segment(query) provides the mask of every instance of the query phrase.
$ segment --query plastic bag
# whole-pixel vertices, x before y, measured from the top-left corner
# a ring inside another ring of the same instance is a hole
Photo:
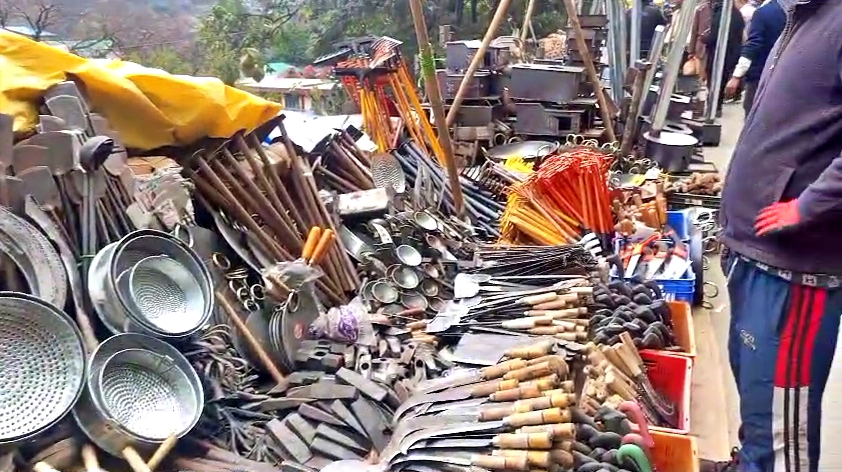
[[[288,293],[316,280],[325,274],[318,266],[311,266],[301,259],[290,262],[280,262],[271,267],[262,270],[261,273],[267,293],[281,301],[285,300]]]
[[[372,346],[375,344],[374,331],[368,311],[359,297],[355,297],[349,304],[331,308],[311,325],[310,334],[317,338],[326,338],[334,341]]]

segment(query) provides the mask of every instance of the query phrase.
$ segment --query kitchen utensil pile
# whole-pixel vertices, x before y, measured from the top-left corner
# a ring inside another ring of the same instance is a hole
[[[549,245],[571,243],[579,240],[586,230],[601,235],[607,235],[613,231],[613,221],[608,183],[608,169],[611,163],[611,153],[589,145],[563,146],[556,152],[544,158],[537,170],[528,176],[524,182],[511,187],[508,201],[501,223],[502,241],[511,244],[526,244]]]
[[[413,141],[407,140],[391,154],[399,161],[407,180],[407,187],[412,189],[412,200],[418,208],[437,208],[446,215],[455,215],[455,207],[451,190],[448,183],[445,169],[438,164]],[[499,234],[498,225],[504,206],[496,200],[496,196],[468,179],[461,180],[467,215],[477,231],[479,236],[486,240],[493,239]]]

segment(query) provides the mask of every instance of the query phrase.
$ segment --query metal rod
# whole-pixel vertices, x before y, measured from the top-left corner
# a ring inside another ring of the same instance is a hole
[[[420,0],[410,0],[410,5],[419,47],[422,55],[422,72],[424,76],[425,87],[431,106],[444,155],[445,163],[456,215],[460,218],[464,217],[465,205],[454,155],[441,94],[436,77],[435,67],[433,63],[432,48],[429,41],[423,10]],[[478,65],[478,56],[471,64],[474,71],[468,71],[457,93],[457,98],[467,90],[467,78],[471,78]],[[483,42],[483,47],[476,55],[481,56],[491,40]],[[500,10],[504,10],[509,3],[505,0],[500,4]],[[455,99],[450,112],[457,110],[458,104]],[[496,26],[492,26],[486,36],[489,36],[491,31],[496,30]]]
[[[630,12],[630,45],[629,44],[630,57],[627,64],[634,64],[641,59],[641,18],[643,6],[642,4],[642,0],[632,0],[632,6]]]
[[[642,101],[645,102],[653,83],[656,72],[658,68],[663,51],[666,33],[666,28],[662,25],[658,25],[655,29],[649,54],[648,61],[652,66],[647,70],[643,88],[643,96]],[[637,115],[637,119],[639,119],[642,113],[643,107],[639,107]]]
[[[618,72],[621,80],[621,85],[624,81],[625,73],[629,66],[625,52],[629,50],[627,42],[628,42],[628,38],[627,31],[628,27],[625,21],[625,0],[608,0],[613,3],[617,13],[617,17],[621,20],[618,21],[619,37],[619,54],[621,67]],[[621,91],[620,98],[622,102],[623,95]]]
[[[604,0],[609,23],[608,43],[607,45],[612,97],[615,103],[622,103],[622,81],[620,71],[622,67],[620,56],[622,55],[619,42],[619,37],[620,33],[618,25],[622,20],[622,16],[617,13],[613,0]]]
[[[696,6],[698,0],[684,0],[680,11],[675,33],[672,38],[672,44],[663,73],[662,81],[649,135],[653,137],[658,137],[665,123],[666,117],[671,100],[671,96],[675,86],[684,51],[690,31]]]
[[[733,4],[733,0],[722,0],[722,10],[720,19],[715,52],[713,60],[713,70],[709,79],[709,83],[708,100],[706,104],[706,115],[708,123],[712,123],[716,118],[720,96],[723,77],[725,57],[727,53],[728,41],[732,18]]]

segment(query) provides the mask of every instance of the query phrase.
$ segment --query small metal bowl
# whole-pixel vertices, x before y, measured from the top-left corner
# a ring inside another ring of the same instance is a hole
[[[397,258],[404,264],[411,267],[415,267],[421,264],[422,260],[422,256],[420,252],[412,246],[406,245],[400,245],[395,250]]]
[[[429,263],[423,263],[421,268],[427,277],[434,279],[438,279],[441,275],[441,271],[439,269],[435,264]]]
[[[398,286],[404,289],[413,289],[419,286],[421,279],[420,275],[416,271],[409,267],[401,267],[400,269],[396,270],[392,276],[392,278]]]
[[[420,290],[424,295],[429,297],[433,297],[438,295],[440,291],[440,287],[438,283],[434,280],[431,279],[427,279],[422,282],[420,286]]]
[[[443,311],[446,307],[447,303],[444,299],[437,297],[432,297],[428,299],[429,307],[438,312]]]
[[[404,306],[410,309],[420,308],[421,309],[427,309],[429,305],[427,298],[421,294],[417,292],[409,292],[401,295],[401,301]]]
[[[421,228],[430,231],[435,231],[439,229],[439,223],[433,216],[426,212],[422,211],[418,211],[413,214],[413,222]]]
[[[388,304],[396,302],[399,298],[400,294],[398,290],[388,282],[380,280],[373,284],[371,289],[372,297],[381,303]]]

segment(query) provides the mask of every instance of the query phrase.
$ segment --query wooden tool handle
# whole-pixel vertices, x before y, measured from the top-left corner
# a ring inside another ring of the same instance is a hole
[[[525,382],[521,382],[520,386],[530,386],[532,385],[537,386],[543,393],[543,391],[555,389],[558,383],[559,379],[558,375],[554,373],[548,376],[530,380]]]
[[[538,327],[532,328],[528,330],[529,334],[541,336],[554,335],[564,331],[556,326],[540,326]]]
[[[171,434],[162,444],[161,443],[146,464],[150,471],[154,471],[163,461],[174,448],[178,441],[178,436],[175,434]]]
[[[547,303],[557,299],[558,295],[554,292],[550,292],[548,293],[542,294],[524,297],[519,300],[519,304],[530,305],[535,306],[543,303]]]
[[[562,378],[566,378],[569,372],[569,367],[563,357],[554,355],[545,357],[539,359],[527,361],[527,365],[531,366],[546,362],[550,363],[554,370],[554,373],[556,373]]]
[[[505,353],[506,356],[512,358],[529,359],[533,359],[545,356],[549,354],[556,343],[550,340],[545,340],[525,347],[509,349]]]
[[[492,452],[493,456],[513,458],[525,458],[529,466],[545,469],[551,466],[551,456],[549,451],[516,450],[510,449],[500,449]]]
[[[504,329],[509,329],[516,330],[533,328],[537,326],[548,326],[552,324],[553,320],[551,317],[525,317],[503,321],[501,324]]]
[[[41,462],[37,462],[33,467],[33,471],[36,472],[60,472],[47,463],[42,461]]]
[[[150,470],[144,461],[138,453],[133,447],[127,447],[122,450],[123,457],[129,465],[134,472],[150,472]]]
[[[501,407],[497,407],[484,409],[480,411],[478,417],[480,422],[496,421],[501,420],[507,417],[516,412],[514,406],[503,406]]]
[[[571,294],[580,295],[592,295],[593,293],[593,287],[591,286],[580,286],[578,287],[573,287],[569,289]]]
[[[500,402],[514,401],[524,399],[540,397],[542,391],[535,386],[526,386],[528,387],[511,388],[513,389],[502,390],[492,393],[490,396],[491,401]]]
[[[530,425],[538,425],[560,423],[565,422],[565,418],[569,418],[569,413],[559,408],[548,409],[535,411],[524,413],[516,413],[506,418],[506,423],[514,427],[518,427]]]
[[[221,292],[217,291],[216,296],[217,301],[229,319],[235,326],[239,332],[243,337],[251,350],[255,353],[265,368],[277,383],[285,382],[285,378],[266,352],[263,347],[246,326],[229,302]]]
[[[528,404],[532,410],[540,410],[552,408],[566,408],[573,405],[575,402],[575,396],[568,394],[558,394],[551,396],[545,396],[533,399],[529,399],[518,401],[517,404]]]
[[[556,320],[572,318],[575,318],[581,314],[584,314],[581,308],[565,308],[567,309],[545,310],[544,309],[538,310],[529,310],[525,313],[530,316],[545,316],[550,317]]]
[[[526,458],[503,457],[493,456],[476,455],[471,458],[472,465],[491,470],[528,472],[529,468],[528,462]]]
[[[567,308],[568,304],[569,303],[560,297],[557,297],[552,300],[538,304],[533,304],[533,310],[558,310],[562,309]]]
[[[553,444],[553,435],[548,431],[535,433],[525,434],[505,434],[497,436],[507,436],[506,440],[502,440],[495,445],[503,449],[527,449],[548,450],[552,448]]]
[[[476,384],[471,390],[471,396],[475,398],[484,397],[492,395],[496,392],[509,390],[518,388],[519,384],[518,380],[495,380]]]
[[[575,382],[572,380],[569,380],[562,382],[559,386],[560,389],[567,393],[573,393],[575,389]]]
[[[319,241],[322,232],[321,228],[317,226],[313,226],[310,230],[302,250],[301,256],[304,261],[309,261],[312,256],[315,249]]]
[[[89,444],[85,444],[81,450],[81,455],[86,472],[98,472],[100,468],[99,463],[97,457],[96,451],[93,445]]]
[[[480,373],[483,379],[496,379],[502,377],[510,371],[522,368],[527,365],[526,361],[519,359],[512,359],[510,360],[504,361],[495,365],[481,369]]]
[[[544,362],[542,363],[525,367],[508,372],[502,378],[507,380],[511,379],[515,379],[519,381],[522,381],[549,375],[554,372],[550,362]]]
[[[553,449],[550,453],[552,463],[559,465],[561,469],[566,470],[572,469],[574,465],[574,456],[567,450],[559,448],[560,449]]]
[[[331,244],[335,238],[335,234],[332,229],[325,229],[322,233],[317,245],[309,262],[312,265],[319,264],[325,255],[329,250]]]

